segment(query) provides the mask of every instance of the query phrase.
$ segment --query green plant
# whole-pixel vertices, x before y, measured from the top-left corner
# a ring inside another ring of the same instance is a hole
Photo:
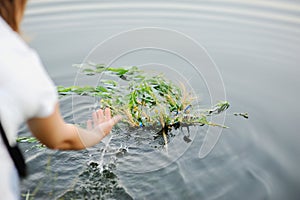
[[[126,117],[122,121],[133,127],[148,127],[159,126],[165,129],[173,127],[178,128],[180,124],[195,125],[204,125],[219,126],[225,128],[227,127],[209,121],[208,117],[215,114],[219,114],[229,108],[229,103],[226,101],[221,101],[211,108],[205,109],[200,109],[196,97],[187,92],[183,84],[179,86],[168,80],[162,75],[151,75],[147,74],[135,66],[124,68],[120,68],[106,67],[101,64],[93,64],[89,63],[81,67],[83,73],[89,75],[104,74],[109,75],[114,79],[118,77],[120,81],[102,79],[97,87],[87,86],[73,86],[67,87],[59,86],[57,87],[59,95],[68,95],[72,94],[93,96],[94,97],[99,97],[101,108],[107,107],[111,108],[113,114],[120,114]]]

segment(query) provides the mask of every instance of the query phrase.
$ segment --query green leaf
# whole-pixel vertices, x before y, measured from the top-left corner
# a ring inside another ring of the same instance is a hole
[[[97,86],[95,89],[96,91],[101,92],[108,92],[108,91],[105,87],[101,86]]]
[[[118,75],[122,75],[126,74],[129,70],[128,69],[120,68],[115,68],[109,67],[105,69],[108,71],[109,71],[117,73]]]

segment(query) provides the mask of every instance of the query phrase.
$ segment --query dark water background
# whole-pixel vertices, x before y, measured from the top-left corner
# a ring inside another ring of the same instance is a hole
[[[32,149],[22,144],[30,170],[30,177],[22,183],[22,193],[34,193],[34,199],[56,199],[60,197],[70,198],[105,199],[203,199],[207,200],[220,199],[234,200],[245,199],[258,200],[262,199],[295,200],[300,199],[300,177],[299,166],[300,162],[299,131],[298,123],[300,111],[299,102],[300,76],[300,4],[296,1],[163,1],[55,1],[29,1],[23,25],[24,33],[31,38],[30,45],[38,51],[49,74],[58,85],[73,85],[77,70],[71,64],[82,62],[92,48],[112,35],[135,28],[144,27],[157,27],[173,29],[188,35],[204,46],[220,70],[226,90],[227,99],[232,105],[225,122],[230,128],[223,130],[220,140],[210,154],[203,159],[199,159],[198,154],[206,128],[191,129],[191,143],[186,143],[182,138],[187,132],[178,132],[169,146],[169,151],[178,151],[180,155],[177,160],[169,160],[163,149],[155,148],[148,131],[139,130],[132,133],[128,130],[116,130],[103,158],[101,156],[105,145],[101,143],[96,148],[75,152],[62,152],[39,149]],[[67,122],[74,122],[73,114],[93,106],[88,99],[77,100],[76,108],[72,107],[72,98],[63,98],[61,102],[62,113]],[[166,162],[168,165],[149,172],[142,172],[152,162],[157,164]],[[247,120],[235,117],[229,113],[247,111],[251,117]],[[101,159],[105,170],[100,174],[96,165]],[[203,100],[206,101],[207,91],[203,90]],[[20,134],[29,135],[24,128]],[[193,85],[194,90],[201,86]]]

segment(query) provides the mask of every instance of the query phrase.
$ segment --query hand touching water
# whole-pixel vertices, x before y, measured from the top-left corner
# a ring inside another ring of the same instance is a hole
[[[87,123],[87,129],[78,128],[77,131],[80,140],[82,144],[85,148],[90,147],[95,145],[101,141],[103,141],[103,138],[109,134],[112,129],[112,128],[121,118],[122,117],[118,115],[113,117],[111,115],[111,110],[107,107],[104,111],[101,109],[98,110],[92,114],[92,120],[88,120]]]
[[[87,123],[87,129],[92,131],[96,131],[96,133],[104,135],[103,136],[103,137],[107,136],[110,132],[111,131],[113,126],[120,121],[121,117],[121,116],[118,115],[113,117],[111,115],[111,111],[108,107],[104,110],[100,109],[95,112],[93,112],[92,117],[93,120],[88,120]]]

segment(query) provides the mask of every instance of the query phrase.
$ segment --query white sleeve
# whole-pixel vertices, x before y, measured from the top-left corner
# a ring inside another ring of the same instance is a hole
[[[10,142],[13,145],[19,126],[31,118],[37,117],[41,118],[46,117],[52,114],[58,99],[56,89],[52,81],[45,70],[36,52],[31,49],[20,39],[18,35],[6,30],[0,34],[0,89],[0,119]]]

